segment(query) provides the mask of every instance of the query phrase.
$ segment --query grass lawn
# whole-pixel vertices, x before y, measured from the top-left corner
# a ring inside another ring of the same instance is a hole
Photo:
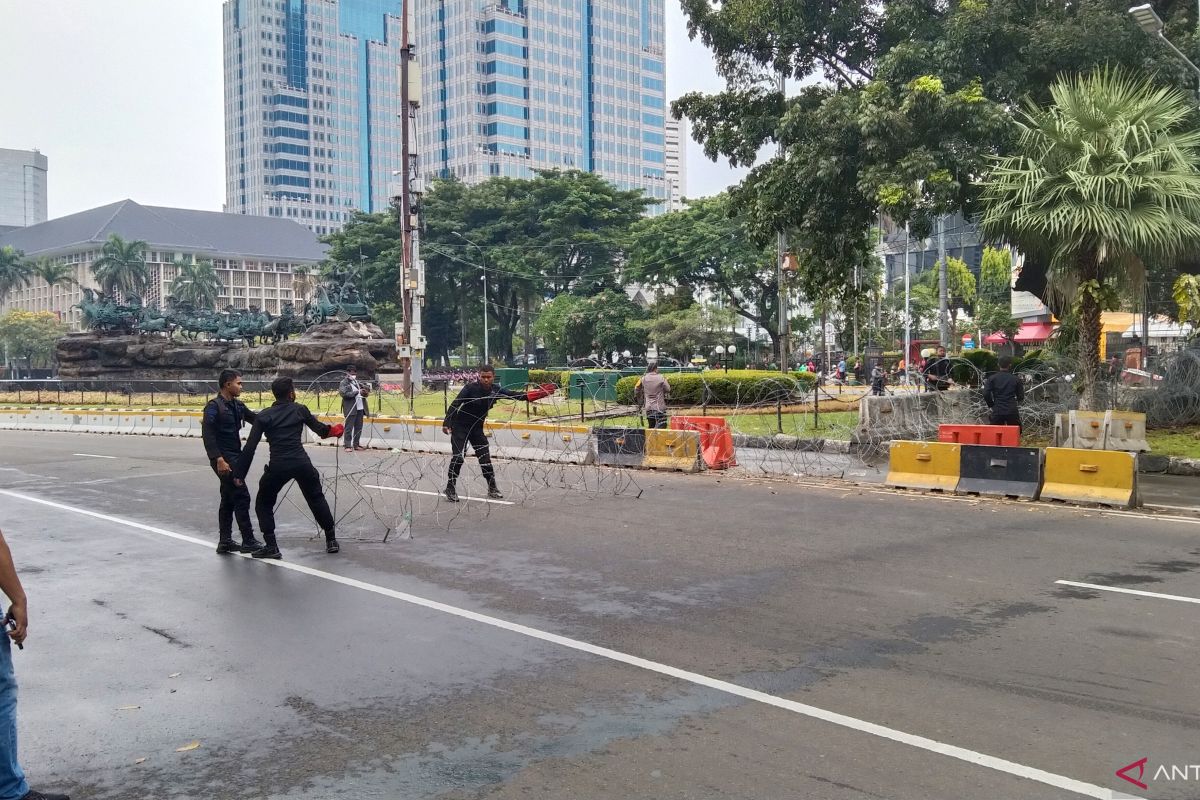
[[[1162,455],[1200,459],[1200,425],[1170,429],[1156,429],[1147,431],[1147,440],[1151,447],[1151,452],[1158,455]]]

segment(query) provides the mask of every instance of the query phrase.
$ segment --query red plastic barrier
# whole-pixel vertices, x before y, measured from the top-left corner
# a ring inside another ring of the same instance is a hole
[[[536,401],[551,396],[557,392],[558,388],[555,384],[550,383],[546,384],[542,384],[536,388],[527,389],[527,401]]]
[[[706,465],[710,469],[725,469],[737,465],[731,432],[724,417],[684,416],[671,416],[669,423],[670,430],[692,430],[700,432],[701,453]]]
[[[938,430],[938,441],[943,442],[973,445],[1016,447],[1020,446],[1020,429],[1015,426],[991,425],[964,425],[940,424]]]

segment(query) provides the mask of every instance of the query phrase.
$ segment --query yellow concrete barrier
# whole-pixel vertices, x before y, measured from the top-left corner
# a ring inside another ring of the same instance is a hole
[[[1137,454],[1126,452],[1063,448],[1045,448],[1044,481],[1040,497],[1044,500],[1060,500],[1077,503],[1099,504],[1124,508],[1133,508],[1140,504],[1137,495]]]
[[[680,470],[686,472],[698,472],[704,468],[701,456],[699,433],[695,431],[688,431],[664,429],[645,429],[645,456],[642,464],[644,468]]]
[[[937,490],[949,493],[955,491],[960,479],[961,444],[953,443],[909,441],[898,440],[891,443],[889,454],[889,471],[885,481],[887,485],[902,488]]]

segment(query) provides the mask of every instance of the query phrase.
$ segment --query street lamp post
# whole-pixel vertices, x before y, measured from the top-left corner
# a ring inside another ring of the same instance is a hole
[[[1149,3],[1132,7],[1128,11],[1144,32],[1166,44],[1173,52],[1195,75],[1197,79],[1196,96],[1200,101],[1200,68],[1164,36],[1164,23]],[[1148,276],[1144,271],[1142,293],[1143,308],[1142,321],[1143,334],[1140,350],[1139,367],[1144,370],[1148,370],[1149,336],[1149,303]],[[1200,1],[1198,1],[1198,25],[1200,25]]]
[[[1167,45],[1182,62],[1187,65],[1196,76],[1198,81],[1197,92],[1200,96],[1200,68],[1164,36],[1164,23],[1158,16],[1150,4],[1144,4],[1129,8],[1128,12],[1142,29],[1147,34],[1158,39]]]
[[[483,318],[484,358],[484,364],[490,363],[490,354],[488,337],[489,317],[489,312],[487,296],[487,283],[486,254],[480,246],[457,231],[452,231],[451,233],[479,251],[482,264],[478,267],[483,270],[482,281]]]

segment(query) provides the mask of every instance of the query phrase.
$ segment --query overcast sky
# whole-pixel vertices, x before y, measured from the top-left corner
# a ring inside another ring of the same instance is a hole
[[[224,200],[221,0],[0,0],[0,137],[0,147],[41,150],[49,159],[49,214],[53,218],[128,198],[147,204],[220,211]],[[716,91],[722,86],[711,66],[711,57],[701,44],[689,42],[677,0],[666,0],[668,100],[692,90]],[[717,192],[745,174],[708,161],[694,142],[688,142],[688,196],[699,197]]]

